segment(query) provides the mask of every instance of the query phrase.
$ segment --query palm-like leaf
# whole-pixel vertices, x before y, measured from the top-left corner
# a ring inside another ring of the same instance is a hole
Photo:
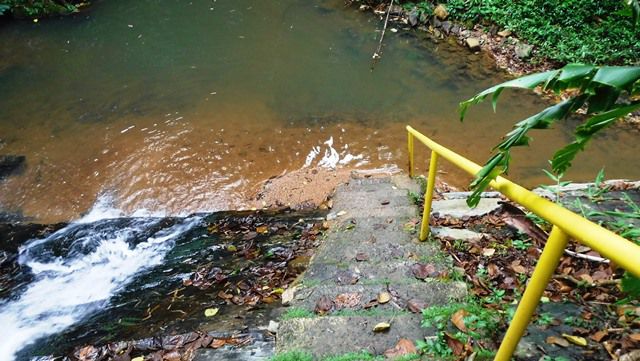
[[[640,89],[640,67],[623,67],[607,66],[601,67],[579,64],[570,64],[560,69],[529,75],[500,84],[485,90],[468,100],[460,104],[460,119],[463,120],[469,107],[482,101],[492,94],[492,104],[495,110],[499,96],[504,89],[509,88],[533,89],[537,87],[558,92],[570,89],[578,90],[578,95],[551,106],[532,116],[517,123],[514,127],[494,149],[496,154],[490,158],[471,184],[473,192],[467,201],[470,206],[478,205],[480,194],[498,174],[507,172],[511,160],[510,148],[529,144],[528,132],[532,129],[548,129],[554,122],[566,119],[570,114],[587,105],[587,117],[585,122],[576,128],[574,141],[556,152],[552,160],[552,170],[557,174],[564,173],[570,166],[577,153],[582,151],[594,134],[608,126],[620,118],[640,108],[640,100],[621,102],[620,98],[623,94],[630,95],[637,94]]]

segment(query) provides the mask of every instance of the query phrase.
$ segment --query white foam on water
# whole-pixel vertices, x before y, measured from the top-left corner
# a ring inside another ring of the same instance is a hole
[[[103,200],[83,219],[64,228],[45,239],[32,241],[20,250],[19,263],[30,268],[35,278],[18,298],[0,305],[0,360],[7,361],[14,360],[17,352],[39,338],[59,332],[104,307],[112,296],[122,290],[137,274],[161,263],[165,255],[174,245],[174,239],[199,223],[200,217],[193,217],[175,225],[160,231],[133,246],[129,244],[135,231],[143,230],[157,223],[158,219],[149,219],[131,222],[119,229],[83,233],[79,239],[74,240],[74,244],[95,244],[94,248],[86,254],[71,253],[68,257],[35,258],[38,252],[28,252],[31,248],[54,240],[62,234],[73,230],[92,221],[117,217],[119,211],[103,207],[108,203]]]
[[[355,155],[348,153],[349,146],[346,143],[342,148],[343,150],[340,154],[334,147],[334,140],[332,136],[324,142],[325,148],[323,157],[318,161],[317,166],[320,167],[335,169],[339,165],[346,165],[356,160],[360,160],[359,165],[366,164],[363,154]],[[321,152],[321,146],[314,146],[307,156],[303,167],[309,167]]]

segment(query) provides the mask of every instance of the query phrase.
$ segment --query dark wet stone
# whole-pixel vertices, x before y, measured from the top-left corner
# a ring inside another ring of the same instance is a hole
[[[409,24],[413,27],[417,26],[419,23],[419,11],[418,13],[417,9],[414,9],[409,13],[408,18]]]
[[[19,155],[0,155],[0,180],[1,180],[12,175],[19,174],[23,172],[26,166],[26,157]]]

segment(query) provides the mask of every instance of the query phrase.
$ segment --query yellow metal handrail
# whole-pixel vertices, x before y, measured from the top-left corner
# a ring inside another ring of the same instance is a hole
[[[640,246],[578,215],[559,205],[549,201],[518,185],[502,177],[498,177],[489,185],[514,202],[519,204],[553,225],[552,231],[536,266],[494,360],[499,361],[509,361],[533,315],[543,293],[553,274],[566,247],[570,237],[596,251],[601,255],[611,260],[636,276],[640,278]],[[429,233],[429,223],[438,157],[441,156],[469,174],[474,175],[483,167],[433,141],[411,127],[407,125],[408,137],[409,171],[411,178],[414,174],[414,137],[432,150],[420,235],[420,240],[425,240]]]

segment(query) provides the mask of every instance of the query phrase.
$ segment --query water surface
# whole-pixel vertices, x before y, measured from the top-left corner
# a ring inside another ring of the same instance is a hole
[[[45,222],[74,219],[90,209],[100,195],[113,198],[114,206],[129,215],[142,211],[159,215],[186,215],[192,212],[244,208],[260,184],[269,177],[302,168],[315,146],[321,154],[309,163],[317,165],[331,137],[342,167],[370,168],[405,165],[405,124],[409,124],[480,163],[513,122],[544,108],[546,103],[524,93],[506,93],[495,115],[486,104],[473,108],[466,123],[457,122],[457,102],[507,77],[493,67],[491,60],[448,42],[424,41],[424,34],[411,31],[387,32],[382,61],[371,71],[371,57],[379,41],[381,22],[374,16],[343,6],[343,0],[228,0],[206,1],[110,0],[96,3],[85,12],[67,18],[2,24],[0,48],[0,153],[27,155],[27,171],[0,183],[0,207]],[[640,168],[627,166],[636,163],[634,136],[619,129],[593,143],[589,152],[579,158],[570,176],[574,180],[589,180],[604,164],[610,177],[639,177]],[[539,132],[529,152],[517,152],[512,178],[532,187],[545,179],[541,171],[554,148],[569,140],[567,129],[561,126],[554,132]],[[444,165],[443,179],[464,186],[468,178]]]

